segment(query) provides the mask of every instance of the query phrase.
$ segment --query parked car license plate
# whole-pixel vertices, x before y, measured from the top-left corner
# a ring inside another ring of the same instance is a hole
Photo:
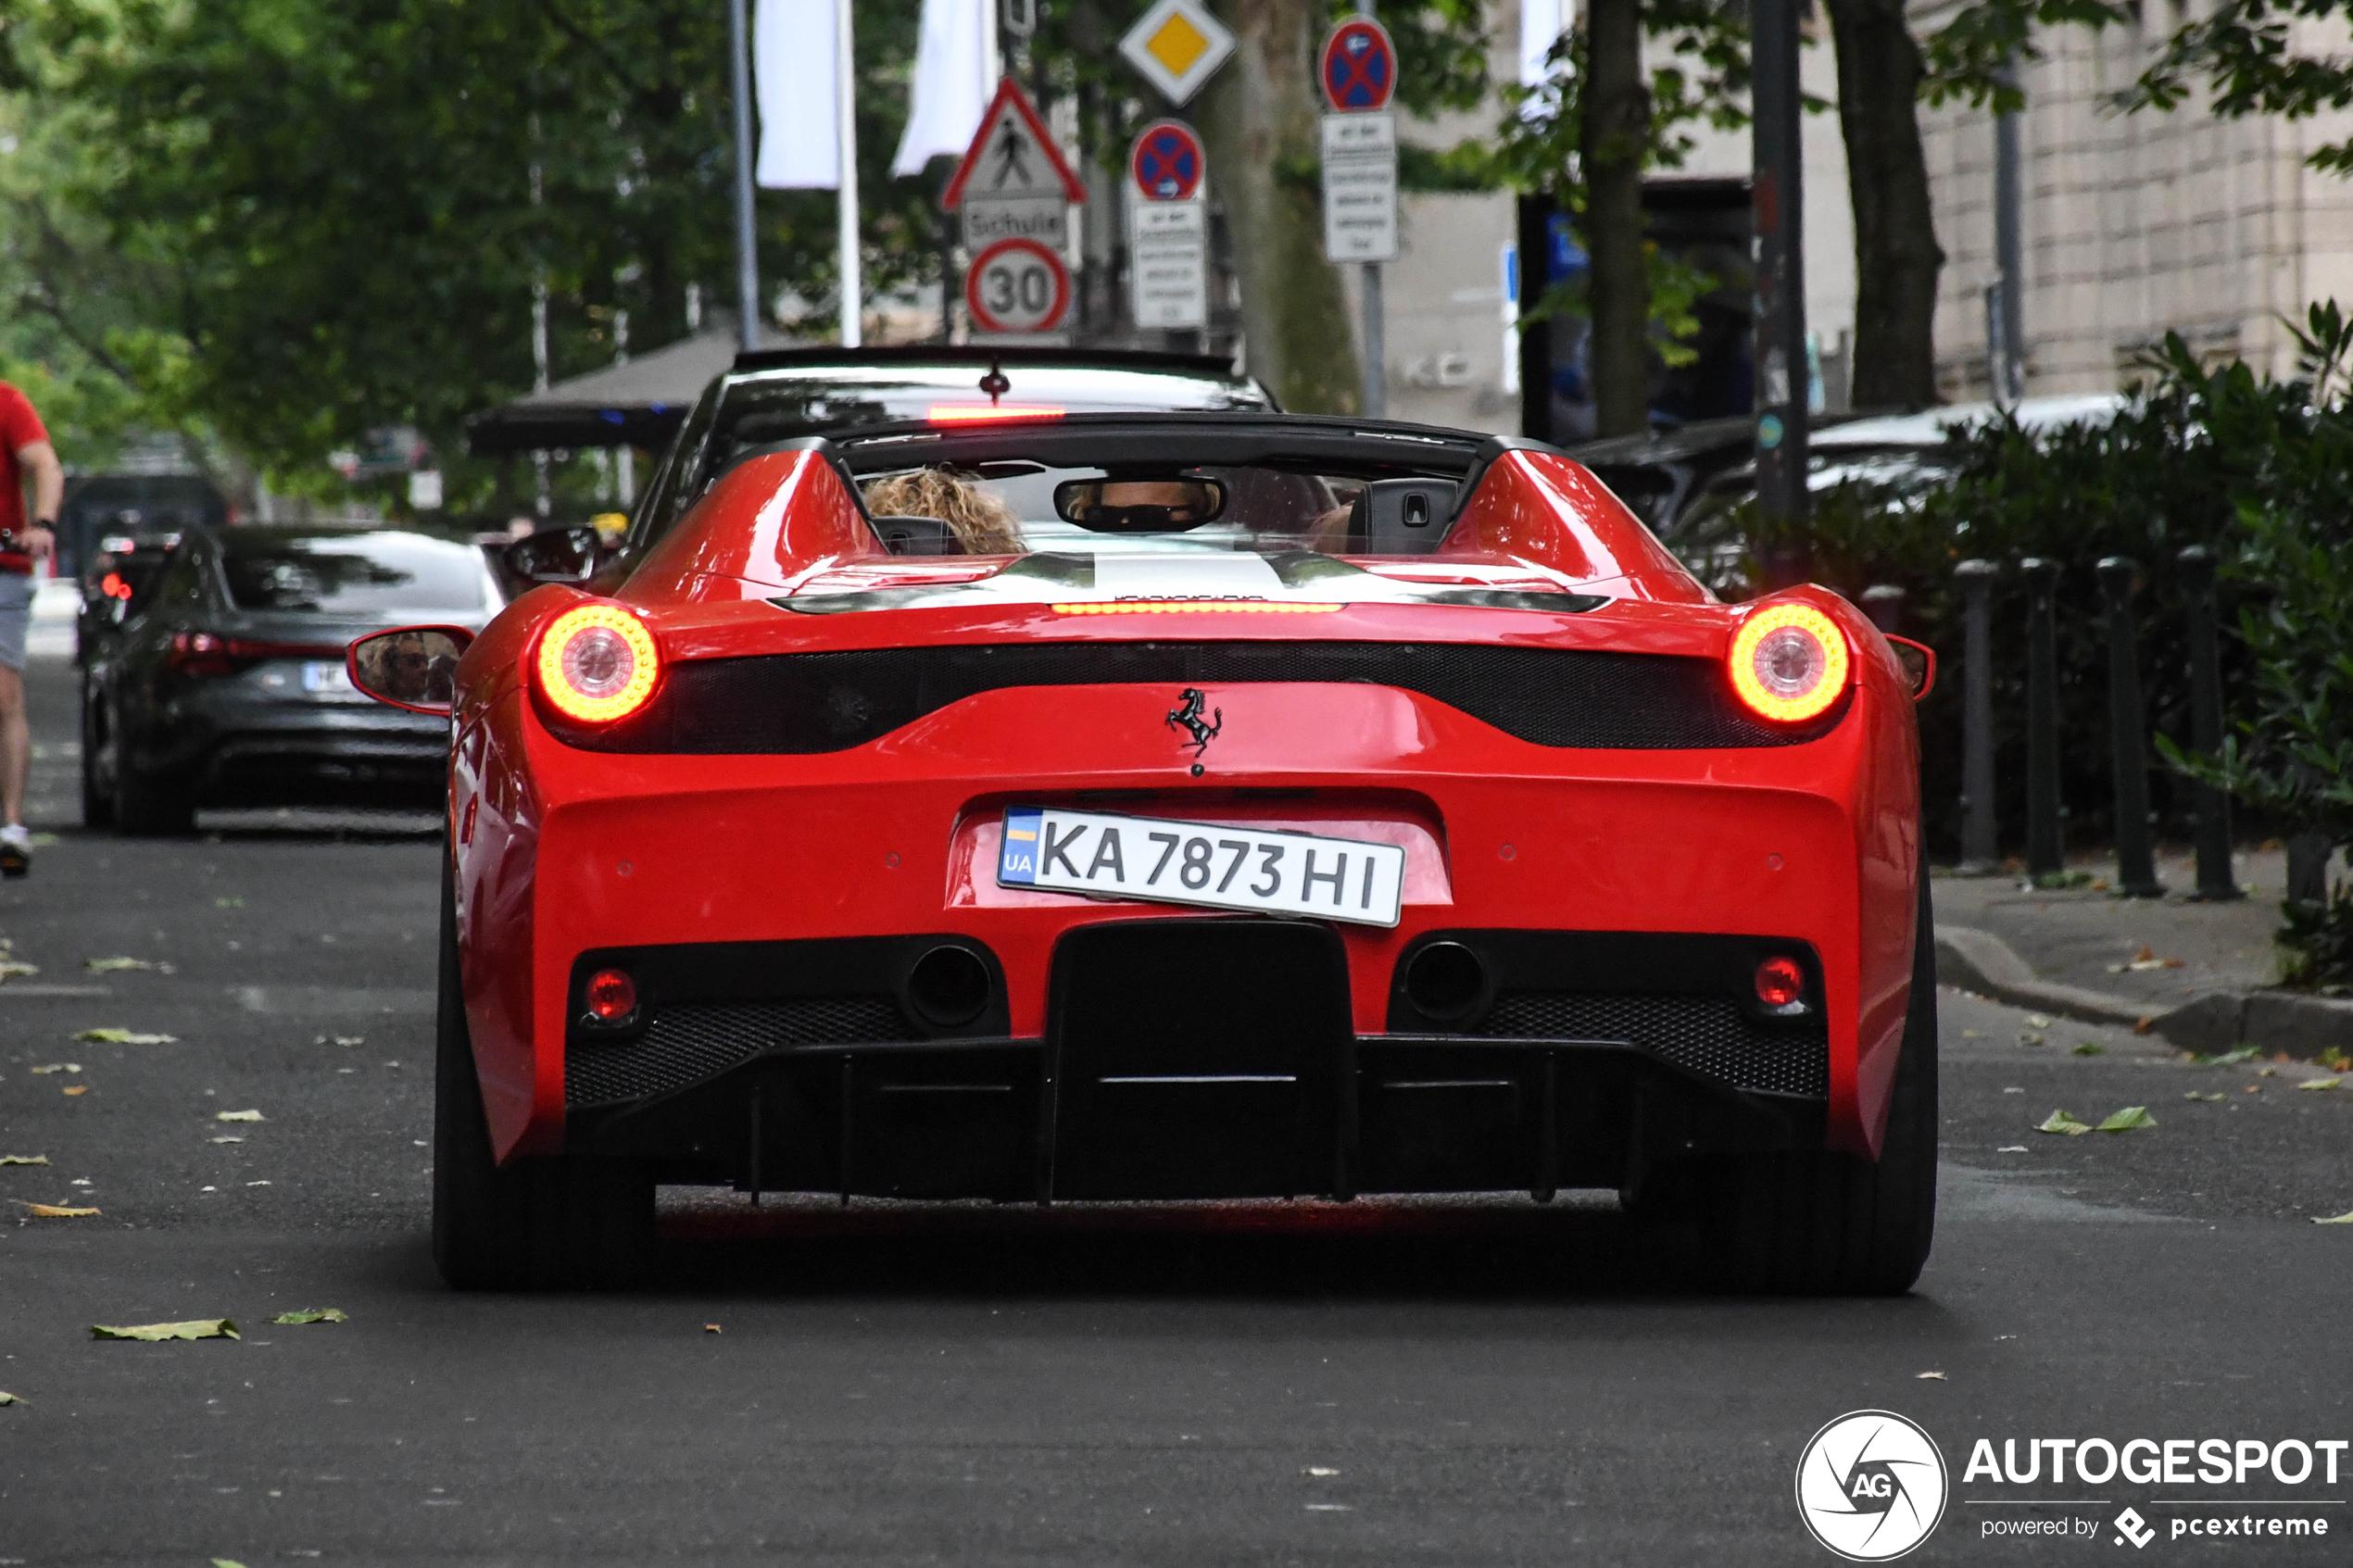
[[[355,688],[351,685],[345,663],[320,660],[306,662],[303,668],[303,688],[307,693],[323,695],[356,695]]]
[[[1390,926],[1400,918],[1405,855],[1401,846],[1373,841],[1253,829],[1245,824],[1196,822],[1047,808],[1013,807],[1005,811],[998,876],[1000,885]]]

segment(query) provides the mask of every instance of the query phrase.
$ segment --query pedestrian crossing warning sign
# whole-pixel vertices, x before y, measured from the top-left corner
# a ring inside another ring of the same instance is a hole
[[[1062,157],[1027,94],[1010,75],[1000,81],[1000,87],[961,163],[942,195],[942,207],[952,211],[972,204],[1057,198],[1073,204],[1085,201],[1085,190]]]

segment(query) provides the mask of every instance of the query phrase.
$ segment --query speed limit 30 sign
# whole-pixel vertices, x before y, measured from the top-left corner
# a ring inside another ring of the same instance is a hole
[[[975,328],[987,332],[1014,333],[1052,332],[1062,323],[1071,303],[1071,281],[1063,258],[1043,245],[1027,238],[1005,238],[988,245],[975,257],[967,272],[965,298]]]

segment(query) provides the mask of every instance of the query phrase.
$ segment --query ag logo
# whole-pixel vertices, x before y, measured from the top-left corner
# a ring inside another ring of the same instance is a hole
[[[1835,1419],[1813,1436],[1800,1457],[1796,1477],[1796,1498],[1802,1520],[1817,1540],[1834,1554],[1852,1562],[1877,1562],[1902,1557],[1927,1537],[1938,1524],[1947,1501],[1948,1477],[1940,1451],[1924,1430],[1903,1416],[1881,1411],[1861,1411]]]

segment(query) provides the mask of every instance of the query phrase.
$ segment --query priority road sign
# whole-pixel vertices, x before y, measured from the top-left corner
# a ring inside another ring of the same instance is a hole
[[[1337,112],[1379,112],[1388,107],[1397,83],[1397,56],[1389,32],[1376,19],[1357,18],[1341,22],[1327,36],[1320,56],[1319,83],[1332,109]]]
[[[1189,102],[1235,49],[1235,38],[1199,0],[1156,0],[1121,39],[1118,49],[1126,62],[1177,107]]]
[[[1039,333],[1054,332],[1067,313],[1071,299],[1071,280],[1060,255],[1034,240],[1015,238],[991,244],[975,257],[966,276],[965,298],[975,330],[988,333]]]
[[[1201,140],[1189,125],[1174,119],[1162,119],[1147,125],[1139,134],[1131,148],[1129,172],[1138,194],[1142,200],[1168,202],[1192,200],[1199,193],[1206,165]]]

